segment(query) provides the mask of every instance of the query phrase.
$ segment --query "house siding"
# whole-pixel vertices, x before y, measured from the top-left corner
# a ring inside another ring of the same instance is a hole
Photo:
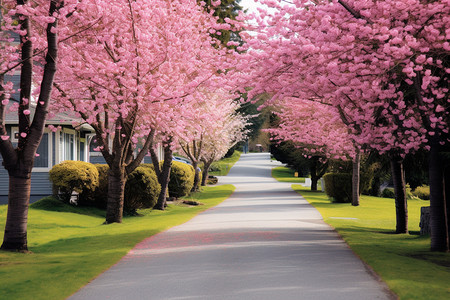
[[[52,194],[52,186],[50,181],[48,172],[33,172],[31,176],[31,196],[30,203],[34,202],[44,197]],[[0,178],[3,178],[0,181],[0,204],[8,204],[9,179],[8,172],[4,169],[0,169]]]
[[[103,156],[90,156],[89,158],[89,162],[93,164],[106,164],[106,162]]]

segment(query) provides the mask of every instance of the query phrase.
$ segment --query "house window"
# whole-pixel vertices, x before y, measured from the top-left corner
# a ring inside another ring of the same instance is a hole
[[[84,138],[80,138],[79,143],[79,160],[82,161],[86,161],[85,154],[85,140]]]
[[[34,161],[33,171],[39,171],[37,172],[47,171],[53,165],[50,165],[51,160],[52,146],[52,136],[46,129],[43,135],[40,143],[37,149],[36,154]],[[19,131],[18,127],[11,127],[11,141],[14,147],[17,147],[19,136]]]
[[[75,160],[77,159],[76,154],[77,153],[76,149],[76,145],[75,130],[65,129],[60,133],[59,138],[59,157],[60,162],[66,160]]]
[[[76,160],[75,153],[75,135],[73,134],[68,133],[64,133],[64,137],[65,155],[65,160]]]
[[[49,152],[50,154],[49,147],[49,135],[48,133],[44,133],[41,141],[37,150],[37,155],[35,158],[34,163],[34,167],[41,168],[48,168],[49,166]]]

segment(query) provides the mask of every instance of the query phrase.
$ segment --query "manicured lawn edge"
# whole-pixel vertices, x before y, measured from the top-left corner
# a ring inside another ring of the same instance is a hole
[[[294,175],[295,171],[287,167],[281,166],[283,167],[278,167],[272,168],[272,177],[281,182],[303,183],[305,183],[305,178],[299,177],[294,177]]]
[[[65,299],[78,290],[83,286],[116,263],[138,243],[146,238],[188,221],[198,214],[220,203],[230,196],[234,190],[234,186],[230,185],[215,186],[205,187],[202,192],[190,196],[188,200],[194,200],[204,204],[199,206],[169,205],[166,211],[143,210],[139,211],[143,216],[137,217],[125,217],[122,224],[102,225],[104,217],[97,215],[87,215],[83,213],[49,211],[30,208],[29,216],[28,235],[30,254],[0,252],[0,275],[2,279],[0,283],[1,299]],[[0,207],[0,229],[3,235],[6,213],[6,204]]]
[[[409,212],[409,226],[410,234],[393,234],[395,227],[395,204],[393,199],[364,196],[361,197],[361,205],[356,207],[346,204],[331,203],[325,194],[320,192],[313,192],[300,185],[294,184],[293,189],[299,193],[321,213],[325,222],[334,228],[357,256],[385,282],[392,292],[398,295],[399,299],[450,299],[450,253],[429,252],[430,240],[429,236],[422,236],[418,235],[419,230],[420,206],[427,206],[428,202],[420,200],[410,200],[408,204]]]
[[[209,175],[216,176],[226,176],[229,172],[232,167],[239,159],[242,153],[242,152],[236,150],[231,157],[227,158],[224,158],[218,161],[213,163],[212,168],[216,169],[215,171],[211,171],[210,170]]]

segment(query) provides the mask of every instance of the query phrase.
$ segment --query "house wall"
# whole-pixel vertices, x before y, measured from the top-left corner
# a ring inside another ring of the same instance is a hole
[[[63,126],[63,128],[56,133],[46,130],[47,135],[46,142],[41,143],[40,147],[37,152],[40,156],[35,162],[31,177],[31,192],[30,203],[34,202],[44,197],[52,194],[52,186],[49,177],[49,171],[53,165],[60,163],[63,160],[67,159],[66,155],[72,155],[71,159],[80,160],[88,160],[85,154],[87,152],[84,134],[74,130],[69,126]],[[0,167],[0,204],[7,204],[9,187],[9,177],[7,171],[2,167]],[[7,125],[7,131],[11,136],[11,130],[14,134],[15,126]],[[73,144],[71,139],[64,135],[64,133],[73,134]],[[42,160],[42,156],[45,152],[47,154],[46,159]],[[68,144],[72,144],[74,146],[70,149],[66,148]],[[0,154],[0,164],[2,163],[3,159]],[[46,147],[46,152],[42,151],[42,147]],[[36,164],[40,162],[41,164],[39,168]],[[16,142],[14,138],[12,138],[13,144]],[[44,160],[45,166],[41,165]],[[81,147],[85,148],[82,151]]]
[[[63,156],[70,153],[72,151],[66,151],[65,146],[61,146],[61,142],[64,143],[69,141],[63,136],[64,132],[68,133],[75,132],[68,127],[66,127],[56,133],[47,131],[48,135],[47,145],[49,154],[48,159],[48,167],[34,168],[31,177],[31,191],[30,204],[44,197],[52,194],[52,186],[50,181],[48,172],[52,166],[59,163],[66,158]],[[88,134],[76,132],[75,137],[77,140],[77,146],[74,150],[76,153],[76,159],[88,161],[95,164],[107,164],[100,152],[93,152],[89,151],[89,145],[86,144],[90,142]],[[8,203],[9,177],[7,171],[2,167],[0,167],[0,205]],[[157,151],[157,155],[162,158],[163,156],[163,150],[161,146],[158,146]],[[146,155],[142,163],[151,163],[151,157]],[[11,129],[15,126],[7,126],[8,133],[11,134]],[[0,166],[3,160],[0,154]]]
[[[52,187],[48,177],[48,172],[33,172],[31,176],[31,195],[30,204],[44,197],[52,194]],[[0,204],[7,204],[8,202],[9,180],[8,173],[3,167],[0,171]]]

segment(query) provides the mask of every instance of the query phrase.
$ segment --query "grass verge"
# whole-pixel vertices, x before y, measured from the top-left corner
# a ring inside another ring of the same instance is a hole
[[[198,201],[204,204],[200,206],[169,205],[166,211],[149,210],[140,210],[141,217],[125,217],[122,224],[102,225],[104,218],[99,211],[88,212],[82,209],[66,212],[68,208],[58,207],[54,212],[42,205],[38,208],[30,208],[28,228],[28,244],[31,254],[0,252],[0,290],[2,299],[65,299],[98,275],[120,260],[128,251],[145,238],[187,221],[199,213],[218,204],[230,196],[235,189],[231,184],[211,187],[205,187],[202,192],[191,195],[188,199]],[[0,210],[1,238],[3,236],[7,205],[1,205]]]
[[[409,226],[410,234],[393,234],[395,227],[395,204],[393,199],[365,196],[361,197],[360,206],[354,207],[348,204],[331,203],[326,194],[319,192],[313,192],[300,185],[294,184],[292,188],[298,192],[321,213],[325,221],[337,230],[337,231],[356,254],[364,261],[373,268],[376,273],[384,280],[392,291],[398,295],[400,299],[450,299],[450,253],[429,252],[430,240],[429,236],[419,236],[420,206],[429,206],[429,202],[420,200],[409,200],[408,204],[409,216]]]
[[[287,167],[276,167],[272,169],[272,177],[273,177],[279,181],[282,182],[303,183],[305,183],[305,178],[299,177],[294,177],[295,171]]]
[[[242,152],[238,151],[234,151],[233,155],[231,157],[222,159],[219,161],[213,163],[210,168],[209,175],[216,176],[226,176],[230,170],[233,165],[238,161],[242,153]]]

